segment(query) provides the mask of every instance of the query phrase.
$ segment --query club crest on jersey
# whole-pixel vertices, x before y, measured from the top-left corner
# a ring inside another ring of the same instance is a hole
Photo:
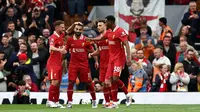
[[[86,43],[82,43],[82,46],[86,45],[84,44]]]
[[[51,39],[50,42],[50,44],[54,44],[54,39]]]
[[[113,38],[114,40],[115,36],[114,34],[112,38]]]

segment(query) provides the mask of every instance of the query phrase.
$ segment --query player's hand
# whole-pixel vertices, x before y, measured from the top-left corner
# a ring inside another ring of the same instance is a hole
[[[127,60],[126,64],[127,62],[127,66],[131,66],[131,58],[129,57],[128,56],[126,62]]]
[[[92,58],[92,54],[90,52],[88,55],[88,58]]]
[[[61,53],[62,54],[66,54],[68,52],[66,50],[62,50]]]
[[[95,65],[96,71],[99,67],[99,63],[97,62],[95,62]]]
[[[90,42],[91,41],[92,41],[90,37],[89,39],[88,36],[85,40]]]

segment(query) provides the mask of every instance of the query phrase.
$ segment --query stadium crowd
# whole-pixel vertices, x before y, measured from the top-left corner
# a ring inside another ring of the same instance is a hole
[[[33,92],[48,91],[49,82],[47,77],[48,73],[46,70],[46,65],[49,55],[49,38],[55,29],[53,23],[57,20],[64,20],[66,26],[69,26],[76,21],[81,21],[84,25],[84,30],[82,34],[90,38],[93,38],[99,35],[97,27],[97,21],[93,22],[87,20],[87,2],[84,0],[0,0],[0,36],[1,40],[0,51],[0,91],[14,91],[18,89],[18,84],[25,85],[27,89]],[[129,37],[129,43],[131,45],[131,66],[124,65],[125,67],[121,74],[120,78],[124,83],[128,89],[129,92],[169,92],[184,91],[195,92],[200,91],[200,74],[199,70],[200,58],[195,42],[199,42],[200,38],[200,12],[198,11],[196,2],[190,2],[190,0],[181,0],[186,2],[182,4],[189,4],[189,10],[182,19],[183,26],[179,35],[175,36],[174,37],[173,32],[167,24],[167,19],[163,17],[159,19],[159,24],[161,28],[161,33],[157,35],[156,33],[151,31],[151,26],[148,26],[145,18],[138,18],[133,21],[132,26],[128,31]],[[89,64],[96,92],[103,91],[102,85],[99,81],[99,71],[95,68],[96,66],[94,58],[89,58]],[[66,70],[63,71],[63,75],[67,73],[67,68],[70,60],[70,53],[67,53],[64,57],[63,65]],[[80,83],[78,78],[76,82],[77,86],[77,90],[84,89],[84,84]],[[174,2],[169,2],[166,4],[178,4],[178,0],[174,0]],[[19,82],[23,80],[25,82]]]

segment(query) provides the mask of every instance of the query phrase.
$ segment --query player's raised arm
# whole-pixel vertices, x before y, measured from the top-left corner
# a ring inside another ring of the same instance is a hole
[[[71,34],[74,30],[74,27],[79,24],[83,26],[84,25],[80,22],[74,22],[66,31],[67,34]]]

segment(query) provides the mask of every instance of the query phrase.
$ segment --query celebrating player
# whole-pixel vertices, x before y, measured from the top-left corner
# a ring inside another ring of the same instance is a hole
[[[110,94],[111,90],[110,86],[109,86],[104,83],[105,81],[106,72],[108,67],[109,55],[108,39],[105,40],[97,41],[98,49],[94,52],[89,54],[89,58],[91,58],[91,56],[95,56],[100,55],[100,67],[99,71],[100,71],[99,75],[99,79],[102,84],[103,82],[103,87],[104,85],[103,89],[104,97],[106,102],[104,106],[104,107],[108,107],[110,104],[110,96],[111,96]],[[97,25],[99,33],[104,34],[106,33],[106,29],[105,20],[100,20],[102,21],[98,21],[98,25]]]
[[[106,19],[106,23],[107,29],[111,29],[105,33],[107,34],[100,34],[102,35],[96,38],[88,38],[88,40],[95,41],[102,40],[106,38],[108,38],[109,42],[109,57],[110,55],[108,67],[106,74],[106,82],[105,80],[106,85],[109,85],[109,83],[112,78],[111,90],[113,105],[111,105],[108,107],[106,108],[118,108],[117,100],[118,86],[125,94],[127,99],[126,101],[126,105],[128,106],[132,103],[132,99],[125,86],[123,82],[119,79],[121,72],[124,67],[126,60],[127,60],[127,64],[130,65],[131,58],[130,57],[130,50],[129,46],[126,32],[121,28],[115,25],[115,17],[113,16],[107,16]],[[124,45],[126,49],[127,58],[126,58],[125,54]]]
[[[82,35],[83,29],[83,24],[79,22],[80,23],[75,24],[74,27],[74,34],[72,37],[68,37],[67,42],[67,51],[69,51],[71,55],[70,58],[71,58],[70,60],[68,74],[68,80],[69,80],[67,92],[68,100],[67,108],[72,108],[72,102],[73,90],[74,84],[78,76],[81,82],[85,82],[88,90],[89,90],[92,98],[92,108],[97,108],[97,105],[95,92],[94,87],[92,84],[92,80],[89,68],[88,57],[88,50],[92,51],[92,52],[94,51],[92,45],[91,46],[90,42],[86,42],[86,37]],[[98,64],[98,61],[96,57],[95,58],[96,64]]]
[[[55,30],[53,34],[51,36],[49,41],[50,46],[49,51],[50,49],[50,56],[47,62],[47,68],[49,80],[51,80],[51,84],[49,88],[49,95],[48,100],[46,105],[49,107],[50,107],[57,108],[55,107],[61,108],[65,108],[57,101],[59,101],[60,89],[59,91],[61,79],[62,79],[62,58],[63,60],[62,54],[65,54],[66,52],[66,50],[63,41],[65,34],[65,28],[64,21],[61,21],[59,20],[55,22],[54,27],[55,25]]]

